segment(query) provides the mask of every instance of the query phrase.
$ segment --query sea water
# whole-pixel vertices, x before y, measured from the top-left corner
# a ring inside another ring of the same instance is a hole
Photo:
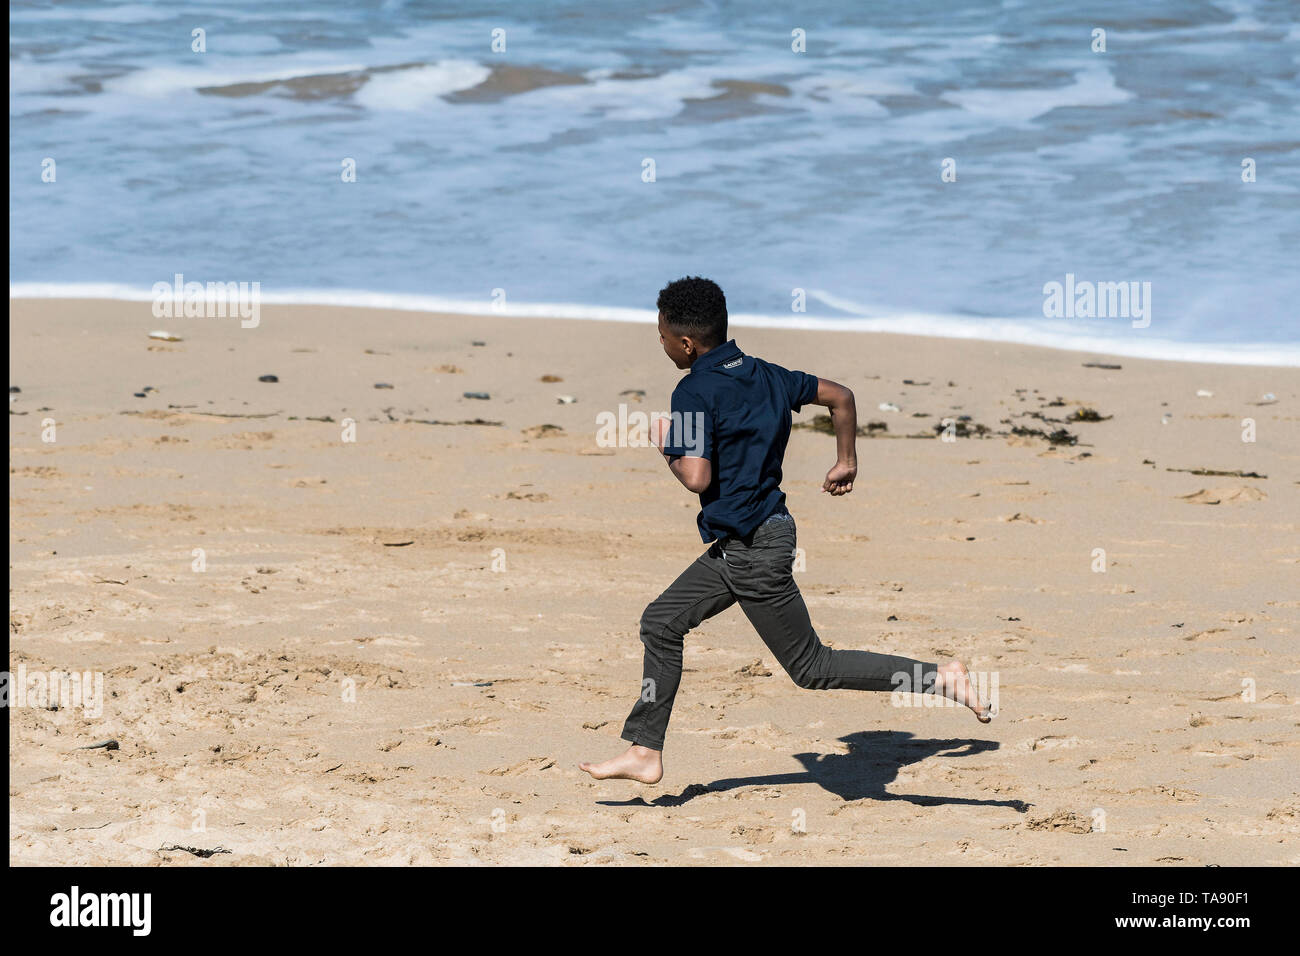
[[[146,297],[177,273],[201,282],[259,282],[264,302],[312,302],[653,321],[655,293],[670,278],[701,273],[722,283],[736,324],[888,331],[1024,342],[1169,358],[1300,364],[1300,268],[1300,5],[1290,0],[1138,0],[1091,5],[1064,0],[927,0],[782,4],[539,0],[497,4],[305,0],[289,3],[19,3],[10,3],[10,294]],[[1145,325],[1132,316],[1049,301],[1068,276],[1074,286],[1144,288]]]

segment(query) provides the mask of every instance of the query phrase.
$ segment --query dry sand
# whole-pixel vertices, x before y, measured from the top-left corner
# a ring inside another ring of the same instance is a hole
[[[964,710],[892,706],[889,694],[801,691],[780,671],[737,608],[693,631],[659,787],[589,780],[575,763],[620,752],[619,729],[640,683],[639,613],[701,550],[694,501],[648,449],[597,446],[598,411],[664,409],[677,378],[651,326],[267,306],[256,330],[223,319],[153,319],[146,302],[11,301],[10,536],[10,670],[102,672],[103,714],[15,706],[10,716],[10,862],[17,864],[1002,864],[1299,863],[1300,370],[1151,362],[1035,348],[885,335],[733,329],[744,350],[854,388],[862,422],[886,421],[887,436],[859,440],[860,480],[846,499],[820,494],[834,439],[809,429],[792,434],[784,485],[806,557],[798,578],[823,641],[927,658],[953,655],[998,678],[1000,718],[986,728]],[[945,415],[968,415],[993,433],[950,442],[918,437]],[[1015,424],[1077,434],[1075,447],[1002,434]],[[1111,418],[1093,423],[1048,424],[1087,406]],[[1189,474],[1195,468],[1259,473],[1263,479]],[[159,327],[184,337],[173,344],[146,338]],[[1257,442],[1240,440],[1245,417],[1257,421]],[[40,440],[45,418],[56,421],[57,441]],[[1106,549],[1106,573],[1092,571],[1095,548]],[[341,441],[345,418],[356,420],[356,442]],[[120,749],[72,750],[111,737]],[[202,858],[176,846],[231,851]]]

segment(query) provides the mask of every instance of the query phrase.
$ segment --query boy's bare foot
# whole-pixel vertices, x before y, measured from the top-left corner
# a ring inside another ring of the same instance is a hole
[[[989,723],[994,715],[991,704],[984,704],[979,701],[977,691],[970,681],[967,669],[960,661],[954,660],[938,668],[938,680],[936,684],[936,692],[947,698],[970,708],[981,723]]]
[[[630,779],[646,784],[657,784],[663,776],[662,752],[638,745],[633,745],[621,755],[600,763],[580,763],[579,767],[596,779]]]

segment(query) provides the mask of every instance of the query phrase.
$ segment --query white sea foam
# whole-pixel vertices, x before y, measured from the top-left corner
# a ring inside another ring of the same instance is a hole
[[[429,65],[390,71],[371,75],[365,85],[353,95],[353,101],[371,110],[409,111],[427,108],[444,95],[477,86],[488,78],[491,69],[475,62],[466,60],[448,60]]]
[[[917,91],[915,85],[907,80],[907,71],[896,69],[859,69],[849,73],[824,73],[805,77],[790,83],[790,88],[796,93],[830,99],[886,96],[897,95],[914,95]]]
[[[12,99],[15,95],[64,90],[71,86],[71,78],[85,71],[71,66],[42,63],[24,58],[15,58],[10,60],[10,93]]]
[[[365,68],[362,64],[323,63],[318,65],[300,63],[292,67],[260,70],[236,69],[232,65],[208,68],[150,67],[107,81],[104,85],[108,92],[147,98],[165,98],[178,92],[240,84],[265,83],[314,76],[342,74],[359,71]]]
[[[1133,94],[1117,86],[1109,69],[1103,66],[1092,66],[1076,73],[1073,84],[1061,87],[1033,89],[999,88],[979,88],[967,90],[954,90],[943,94],[941,98],[977,115],[1010,123],[1024,123],[1058,108],[1076,106],[1094,107],[1118,104],[1133,99]]]
[[[874,316],[860,314],[838,318],[797,315],[731,314],[729,323],[736,328],[775,328],[890,333],[963,340],[976,340],[1035,346],[1113,356],[1161,360],[1257,366],[1300,366],[1300,342],[1244,344],[1179,342],[1155,338],[1136,330],[1111,334],[1040,319],[981,318],[912,312],[893,312]],[[655,310],[570,303],[510,303],[499,310],[486,300],[466,300],[419,294],[385,293],[361,290],[303,290],[262,292],[261,304],[336,306],[465,315],[497,315],[522,318],[556,318],[629,322],[652,324],[657,320]],[[152,302],[152,290],[113,283],[17,283],[10,286],[10,299],[66,298]],[[811,291],[809,297],[848,312],[861,312],[860,305],[823,291]]]
[[[719,95],[723,91],[711,84],[718,75],[716,70],[685,69],[639,79],[614,79],[609,68],[587,72],[588,84],[580,85],[552,86],[533,90],[514,98],[513,106],[524,109],[542,109],[549,113],[558,109],[564,115],[597,111],[607,119],[626,121],[647,120],[674,116],[683,108],[687,99],[705,99]]]

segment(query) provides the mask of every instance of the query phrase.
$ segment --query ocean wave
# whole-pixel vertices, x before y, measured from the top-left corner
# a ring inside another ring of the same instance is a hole
[[[135,24],[166,21],[172,18],[173,14],[169,8],[140,4],[100,4],[66,9],[56,8],[17,10],[11,8],[9,15],[11,24],[36,24],[61,21],[94,22],[110,24]]]

